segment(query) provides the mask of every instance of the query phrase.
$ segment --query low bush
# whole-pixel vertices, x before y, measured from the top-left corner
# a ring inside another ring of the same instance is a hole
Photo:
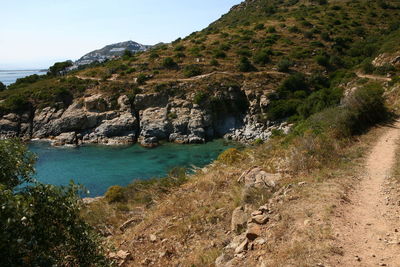
[[[278,71],[283,72],[289,72],[290,68],[291,67],[295,64],[290,60],[285,58],[281,60],[280,60],[277,65],[277,67]]]
[[[247,57],[242,57],[239,64],[238,65],[238,69],[242,72],[250,72],[258,70],[255,68]]]
[[[6,90],[7,88],[7,86],[1,82],[0,83],[0,92]]]
[[[197,91],[195,95],[193,101],[194,103],[199,105],[200,104],[206,100],[208,95],[206,92],[202,91]]]
[[[136,82],[140,85],[141,85],[145,84],[148,79],[149,79],[147,75],[143,74],[139,74],[139,76],[137,78]]]
[[[0,145],[1,168],[0,177],[0,204],[1,208],[0,219],[0,266],[112,266],[105,256],[105,252],[102,248],[99,236],[94,231],[81,217],[82,201],[79,195],[82,191],[80,187],[73,184],[67,187],[59,187],[35,183],[31,176],[33,172],[32,158],[24,145],[15,140],[1,140]],[[14,186],[27,181],[34,182],[17,190]],[[7,154],[11,158],[2,158]]]
[[[178,67],[178,64],[172,59],[174,58],[168,57],[163,60],[162,65],[163,67],[169,69],[173,69]]]
[[[378,84],[368,84],[359,88],[351,95],[345,98],[343,105],[330,108],[324,110],[311,116],[305,121],[297,126],[295,132],[299,133],[304,131],[305,129],[309,129],[318,134],[324,132],[329,133],[338,138],[346,138],[356,134],[360,134],[370,127],[388,118],[389,114],[385,106],[385,102],[383,96],[384,89]]]
[[[177,167],[170,170],[167,177],[161,178],[155,178],[144,180],[139,180],[135,181],[126,187],[124,193],[129,202],[136,203],[151,205],[155,199],[160,197],[161,194],[165,194],[188,181],[187,168]]]
[[[120,202],[125,200],[124,192],[124,188],[120,186],[112,186],[106,191],[105,196],[105,198],[108,203]]]
[[[197,65],[187,65],[189,66],[185,66],[184,70],[183,70],[185,78],[186,77],[192,77],[200,75],[203,73],[201,66]]]
[[[273,53],[269,50],[261,50],[263,51],[258,51],[254,56],[254,61],[255,63],[263,66],[269,63],[270,61],[270,55]]]
[[[217,161],[229,165],[233,164],[236,162],[240,161],[243,157],[242,153],[237,149],[235,148],[230,148],[223,152],[218,156]]]
[[[214,57],[217,59],[222,59],[226,58],[226,53],[224,51],[220,50],[216,50],[215,52],[214,50]]]

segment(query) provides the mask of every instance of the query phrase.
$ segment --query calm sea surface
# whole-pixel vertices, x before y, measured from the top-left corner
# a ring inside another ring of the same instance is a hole
[[[90,192],[91,197],[103,195],[109,186],[116,185],[124,186],[138,179],[146,179],[154,177],[164,177],[173,167],[202,167],[212,162],[220,153],[235,145],[222,140],[217,140],[206,144],[198,145],[180,145],[168,143],[154,149],[147,149],[138,145],[123,147],[93,146],[85,146],[78,148],[55,148],[44,142],[34,142],[29,145],[30,151],[36,153],[38,157],[36,168],[37,172],[37,180],[44,183],[58,185],[67,185],[71,179],[76,183],[84,185]]]
[[[39,70],[0,70],[0,82],[8,86],[9,85],[13,83],[19,78],[21,78],[35,74],[42,75],[46,74],[46,72],[42,72]]]

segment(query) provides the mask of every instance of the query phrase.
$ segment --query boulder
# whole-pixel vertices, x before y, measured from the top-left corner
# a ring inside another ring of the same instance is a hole
[[[168,103],[169,98],[165,95],[160,93],[152,93],[150,94],[137,94],[135,97],[134,103],[134,107],[137,111],[141,110],[145,110],[149,108],[160,107],[166,107]]]
[[[106,101],[101,94],[97,94],[92,96],[91,96],[84,99],[84,106],[87,111],[96,112],[105,112],[107,109],[108,105]]]
[[[122,136],[130,134],[134,134],[137,129],[138,124],[136,119],[131,113],[125,112],[127,113],[122,113],[120,116],[115,118],[111,120],[107,120],[103,121],[103,123],[94,130],[94,133],[99,136],[106,137]]]
[[[275,187],[280,177],[279,175],[275,174],[268,173],[264,171],[261,168],[257,167],[243,173],[241,179],[245,180],[244,181],[245,187],[250,188],[248,187],[263,188],[271,188]]]
[[[238,233],[242,231],[246,227],[249,216],[246,210],[243,206],[240,206],[233,211],[231,219],[231,230]]]
[[[76,145],[77,143],[77,137],[75,132],[66,132],[68,133],[63,133],[56,137],[54,141],[53,140],[52,145],[56,146],[71,145]]]
[[[248,239],[252,241],[254,240],[261,235],[261,227],[257,224],[253,223],[249,223],[248,226],[246,233],[247,240]]]
[[[141,145],[148,148],[153,148],[158,146],[159,144],[159,142],[157,138],[155,137],[140,137],[138,141],[139,141],[140,145]]]
[[[172,127],[167,117],[168,112],[166,108],[149,108],[141,112],[140,120],[141,131],[140,136],[143,137],[143,140],[153,137],[157,138],[157,140],[168,140],[170,135],[172,131]]]
[[[117,102],[119,106],[120,111],[123,112],[132,112],[131,105],[129,98],[125,95],[121,95],[118,99]]]
[[[3,133],[14,132],[16,135],[17,133],[19,128],[19,124],[18,121],[15,121],[9,120],[4,117],[0,121],[0,132]]]
[[[173,143],[181,144],[185,144],[189,142],[187,135],[182,135],[178,133],[172,133],[169,137],[169,141]]]
[[[258,215],[252,216],[251,221],[253,222],[261,225],[267,223],[269,221],[269,217],[266,215],[260,214],[262,215]]]
[[[235,249],[235,254],[238,254],[243,252],[247,250],[248,249],[249,241],[250,240],[246,239]]]

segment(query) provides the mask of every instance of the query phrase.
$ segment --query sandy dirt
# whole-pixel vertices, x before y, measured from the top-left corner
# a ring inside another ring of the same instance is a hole
[[[387,201],[392,197],[387,189],[392,168],[395,163],[395,154],[400,134],[400,122],[396,122],[394,125],[387,127],[386,133],[379,139],[367,158],[365,165],[364,174],[359,185],[355,185],[355,190],[344,198],[346,203],[338,208],[338,212],[334,222],[334,232],[339,243],[343,256],[336,257],[329,266],[353,267],[364,266],[362,267],[378,266],[400,267],[400,221],[398,218],[400,207]]]

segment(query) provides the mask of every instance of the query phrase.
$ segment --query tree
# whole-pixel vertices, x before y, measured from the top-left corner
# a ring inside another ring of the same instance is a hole
[[[178,65],[177,64],[173,59],[174,58],[168,57],[163,60],[162,65],[164,68],[171,69],[177,68]]]
[[[0,184],[9,188],[13,188],[23,183],[28,182],[32,182],[31,176],[34,172],[34,167],[35,159],[34,155],[28,152],[27,148],[14,140],[2,140],[0,143]]]
[[[68,61],[60,62],[55,63],[54,65],[50,67],[48,73],[46,73],[50,76],[61,76],[66,74],[68,68],[72,66],[73,66],[73,62],[69,60]]]
[[[238,66],[238,67],[241,72],[251,72],[256,70],[256,68],[255,68],[247,57],[242,57],[240,62]]]
[[[7,86],[6,88],[6,84],[5,86],[1,81],[0,83],[0,92],[6,90]]]
[[[123,57],[129,58],[133,56],[133,55],[132,51],[131,51],[127,49],[125,50],[124,51]]]
[[[60,187],[41,184],[32,180],[34,157],[23,144],[16,140],[0,140],[0,205],[1,209],[0,216],[0,266],[110,266],[110,262],[105,257],[99,242],[99,238],[89,225],[84,222],[80,215],[80,210],[82,206],[82,201],[78,194],[82,189],[74,184],[66,187]],[[20,186],[26,182],[31,183]],[[15,185],[20,185],[17,190]]]

